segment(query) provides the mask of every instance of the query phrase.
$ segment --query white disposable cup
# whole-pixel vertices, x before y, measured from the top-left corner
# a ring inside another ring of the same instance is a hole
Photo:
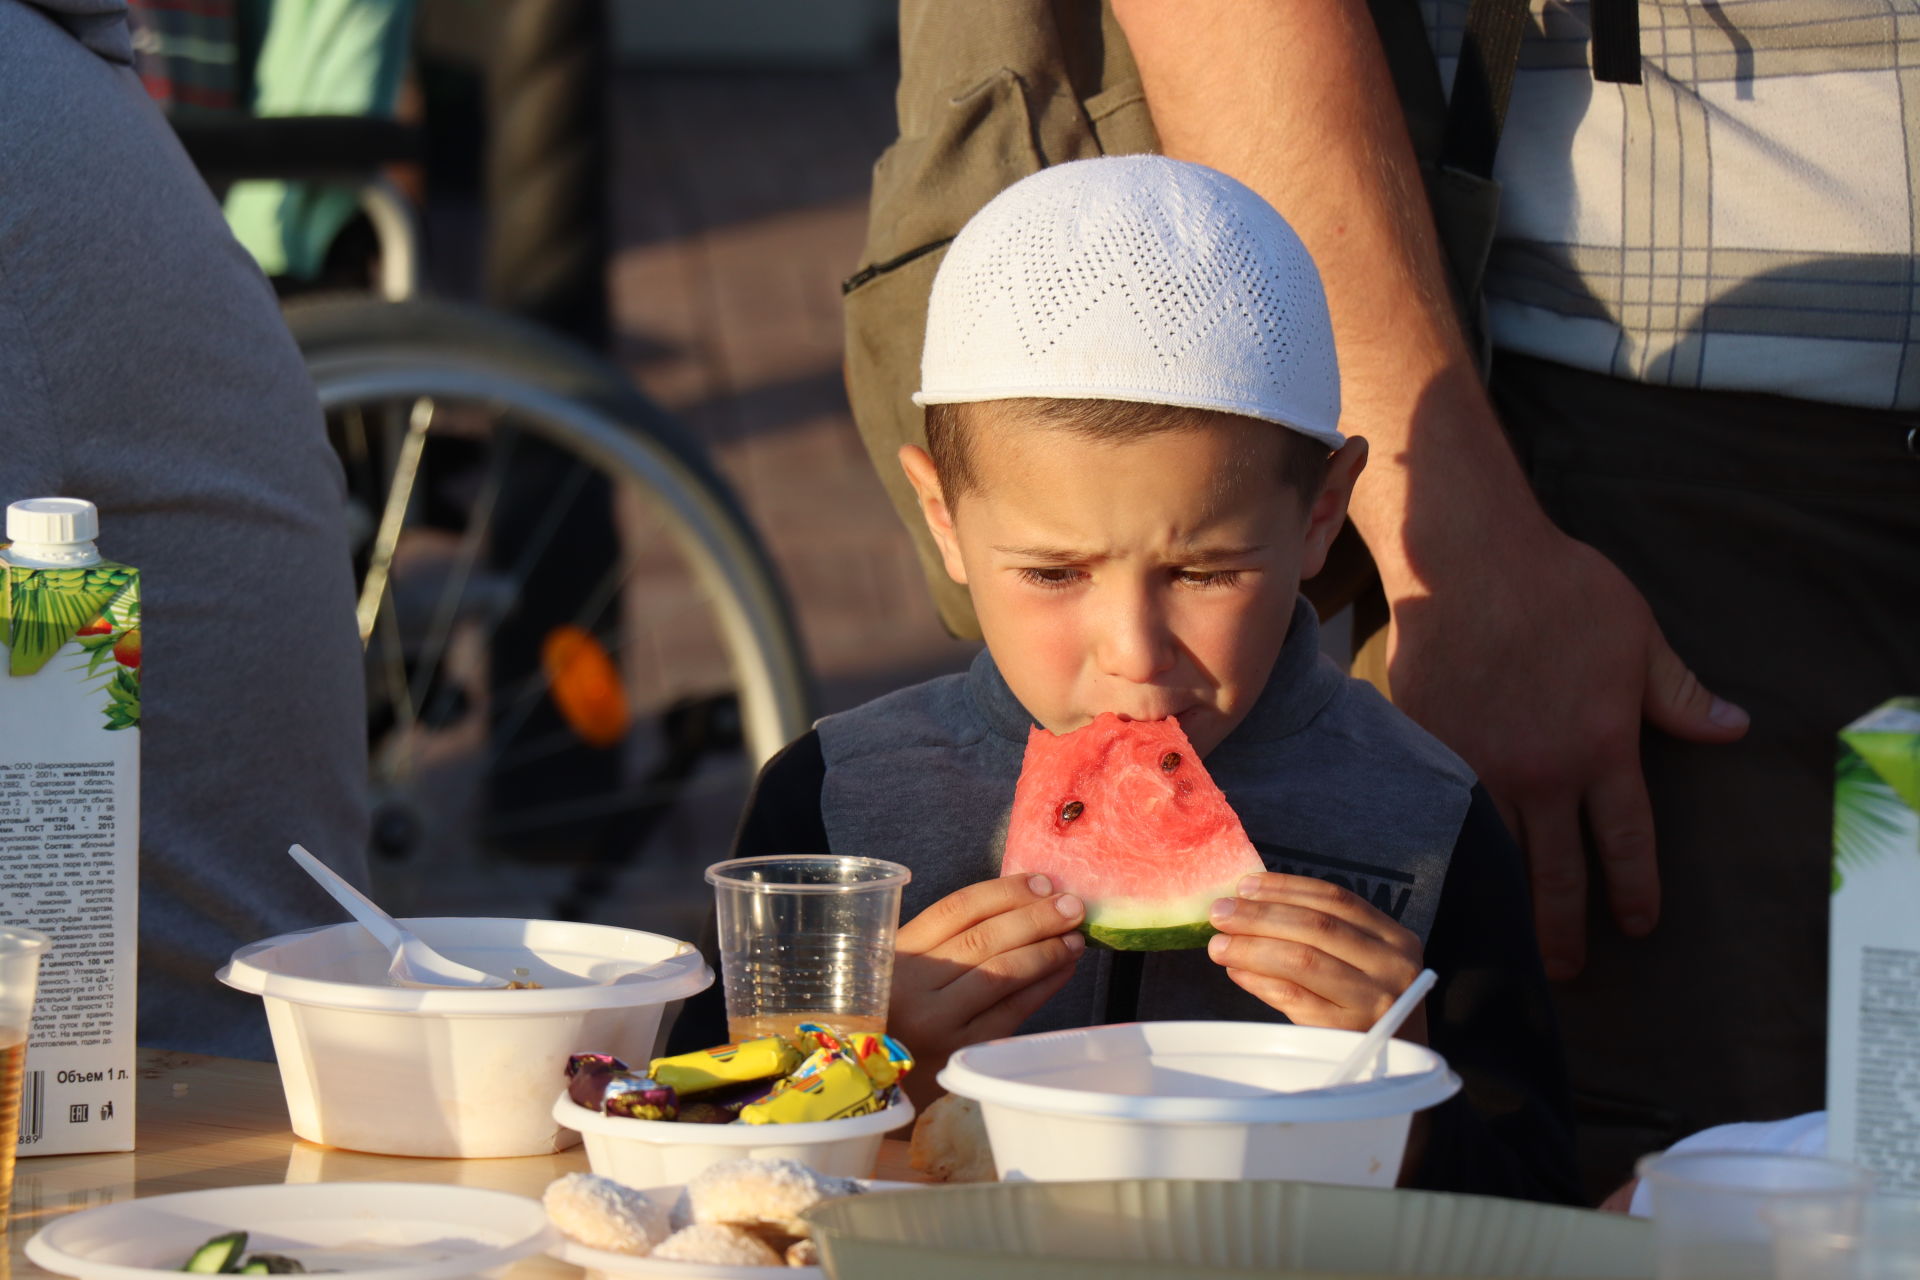
[[[716,926],[730,1036],[735,1040],[790,1033],[800,1021],[827,1022],[846,1032],[883,1030],[887,1015],[901,893],[911,874],[905,866],[879,859],[832,855],[775,855],[728,860],[709,867],[705,877],[715,890]]]
[[[45,934],[29,929],[0,925],[0,1064],[0,1143],[0,1235],[4,1235],[9,1215],[17,1144],[15,1140],[29,1034],[33,1017],[41,959],[51,945]]]
[[[1413,1113],[1448,1099],[1461,1085],[1439,1054],[1405,1041],[1390,1041],[1381,1077],[1326,1089],[1321,1084],[1363,1033],[1249,1022],[1147,1022],[1046,1033],[990,1042],[957,1051],[937,1078],[949,1091],[978,1101],[1001,1178],[1047,1181],[1140,1178],[1301,1180],[1362,1186],[1391,1186],[1398,1177]]]
[[[1856,1232],[1831,1231],[1818,1212],[1810,1212],[1792,1204],[1770,1206],[1766,1213],[1772,1230],[1772,1254],[1775,1280],[1911,1280],[1920,1274],[1920,1202],[1904,1197],[1874,1197],[1865,1202]]]
[[[893,1105],[873,1114],[822,1121],[776,1124],[703,1124],[644,1120],[610,1115],[578,1106],[563,1092],[552,1105],[553,1120],[582,1134],[591,1171],[637,1189],[684,1184],[711,1165],[737,1159],[792,1159],[823,1174],[846,1177],[870,1176],[884,1135],[913,1121],[914,1106],[903,1096]]]
[[[356,923],[279,936],[241,948],[217,976],[227,985],[263,996],[294,1133],[310,1141],[379,1154],[446,1157],[514,1156],[549,1153],[573,1144],[573,1135],[555,1123],[549,1109],[572,1053],[602,1052],[643,1064],[652,1053],[664,1006],[710,986],[713,974],[690,944],[658,934],[573,922],[431,917],[404,922],[433,948],[458,961],[501,975],[523,967],[540,990],[398,988],[387,984],[388,954]]]
[[[1775,1215],[1788,1215],[1804,1230],[1850,1233],[1858,1228],[1861,1209],[1871,1188],[1871,1175],[1857,1166],[1812,1156],[1748,1151],[1701,1151],[1657,1154],[1643,1158],[1635,1170],[1651,1190],[1656,1280],[1687,1280],[1708,1275],[1719,1280],[1773,1280],[1772,1240]]]

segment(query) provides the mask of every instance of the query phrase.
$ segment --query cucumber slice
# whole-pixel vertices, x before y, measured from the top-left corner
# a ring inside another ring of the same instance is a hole
[[[182,1272],[197,1274],[222,1274],[236,1271],[247,1242],[247,1232],[236,1231],[213,1237],[198,1247],[181,1268]]]
[[[246,1266],[242,1268],[242,1274],[263,1275],[280,1275],[303,1274],[307,1271],[303,1264],[296,1259],[277,1254],[256,1252],[249,1257]]]

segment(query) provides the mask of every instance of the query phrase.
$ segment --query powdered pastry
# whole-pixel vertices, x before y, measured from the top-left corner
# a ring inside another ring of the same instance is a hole
[[[644,1256],[671,1233],[668,1211],[641,1192],[599,1175],[572,1172],[550,1183],[543,1196],[543,1204],[553,1225],[568,1237],[590,1248]]]
[[[859,1186],[850,1180],[822,1175],[793,1160],[735,1160],[707,1168],[686,1186],[692,1219],[697,1223],[725,1223],[743,1226],[768,1225],[794,1236],[808,1236],[808,1227],[801,1219],[802,1213],[823,1201],[859,1192]]]
[[[760,1239],[738,1228],[714,1222],[697,1222],[676,1232],[654,1249],[651,1256],[656,1259],[723,1265],[784,1267],[784,1259]]]

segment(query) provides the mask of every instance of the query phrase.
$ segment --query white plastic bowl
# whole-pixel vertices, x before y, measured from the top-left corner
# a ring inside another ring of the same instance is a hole
[[[608,1115],[579,1106],[563,1093],[552,1103],[552,1120],[582,1134],[591,1171],[631,1187],[644,1188],[686,1183],[711,1165],[735,1159],[792,1159],[826,1175],[863,1178],[870,1175],[884,1135],[913,1121],[914,1107],[903,1095],[895,1105],[868,1115],[808,1123],[714,1125],[644,1120]]]
[[[503,976],[523,967],[540,990],[401,989],[386,984],[387,953],[358,924],[348,923],[266,939],[238,950],[216,977],[231,987],[263,996],[294,1133],[313,1142],[380,1154],[444,1157],[496,1157],[549,1153],[572,1145],[572,1135],[554,1123],[549,1106],[571,1053],[602,1052],[644,1061],[652,1050],[664,1006],[710,986],[713,974],[690,944],[659,935],[601,925],[504,919],[426,918],[406,922],[433,947],[460,961]]]
[[[937,1079],[948,1091],[979,1101],[1000,1178],[1051,1181],[1143,1178],[1295,1180],[1363,1186],[1391,1186],[1398,1176],[1413,1113],[1449,1098],[1461,1085],[1439,1054],[1404,1041],[1391,1041],[1383,1077],[1331,1088],[1318,1087],[1361,1033],[1251,1022],[1150,1022],[1053,1032],[983,1043],[955,1053]]]
[[[448,1280],[492,1271],[552,1246],[558,1239],[539,1201],[502,1192],[414,1183],[334,1183],[299,1185],[260,1185],[197,1191],[125,1201],[55,1219],[26,1242],[26,1256],[41,1269],[83,1280],[150,1280],[179,1275],[178,1268],[197,1247],[214,1236],[238,1229],[248,1231],[248,1250],[289,1254],[312,1268],[351,1272],[355,1280]]]

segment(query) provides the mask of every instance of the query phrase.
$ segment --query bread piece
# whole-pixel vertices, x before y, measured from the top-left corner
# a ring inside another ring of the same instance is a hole
[[[937,1180],[952,1182],[991,1182],[998,1177],[985,1127],[976,1101],[952,1094],[945,1094],[920,1113],[911,1136],[910,1157],[911,1167]]]

